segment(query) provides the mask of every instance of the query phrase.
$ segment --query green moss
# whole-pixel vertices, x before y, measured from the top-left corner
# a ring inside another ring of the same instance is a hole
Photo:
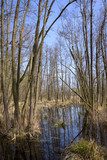
[[[56,123],[55,126],[56,127],[63,127],[61,128],[65,129],[65,125],[66,125],[64,121],[60,121]]]
[[[44,115],[44,120],[46,121],[48,118],[48,114],[46,112]]]
[[[83,139],[83,140],[80,141],[75,144],[76,145],[70,146],[69,151],[65,158],[65,159],[74,160],[78,159],[83,160],[105,160],[107,158],[103,151],[102,152],[102,148],[97,145],[94,141],[88,141]],[[70,158],[67,158],[68,157]]]
[[[79,112],[79,114],[80,116],[85,114],[83,113],[85,112],[80,111],[82,112]]]
[[[24,132],[20,130],[19,133],[20,136],[23,137],[24,137]]]

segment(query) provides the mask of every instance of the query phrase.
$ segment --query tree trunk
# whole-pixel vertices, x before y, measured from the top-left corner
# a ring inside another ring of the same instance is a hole
[[[17,28],[18,20],[19,12],[20,0],[18,0],[17,3],[16,9],[15,12],[14,25],[13,29],[12,42],[12,82],[13,96],[15,107],[14,117],[15,119],[15,124],[17,122],[19,125],[19,107],[17,101],[18,101],[17,98],[17,87],[16,72],[16,66],[15,59],[16,45],[17,32]]]
[[[30,105],[29,120],[29,128],[31,128],[33,123],[33,108],[34,110],[33,103],[33,89],[34,77],[36,64],[38,52],[38,48],[39,36],[39,30],[40,24],[41,10],[41,6],[42,0],[39,0],[38,14],[37,27],[36,25],[35,36],[35,40],[33,48],[33,57],[34,55],[32,63],[31,75],[30,79],[31,77],[30,84]]]
[[[27,13],[29,8],[30,0],[28,0],[27,7],[25,12],[24,17],[21,28],[20,33],[19,49],[18,54],[18,62],[17,75],[16,89],[17,98],[16,101],[17,99],[16,104],[16,108],[19,108],[19,91],[20,77],[20,71],[21,57],[22,43],[23,34],[24,30],[25,22]],[[19,119],[20,119],[20,115],[19,115]],[[19,114],[20,114],[21,113],[17,113]]]
[[[97,43],[96,46],[96,70],[97,84],[97,109],[99,104],[100,104],[100,73],[99,62],[100,64],[98,56],[99,54],[99,49]]]
[[[5,83],[4,78],[4,0],[2,0],[1,3],[1,85],[3,96],[4,110],[6,118],[6,128],[7,130],[11,127],[10,122],[8,110],[7,99],[5,87],[5,85],[4,81]]]
[[[91,59],[91,71],[90,69],[91,73],[91,88],[90,89],[91,101],[92,111],[93,109],[93,27],[92,23],[93,25],[92,19],[93,21],[93,0],[91,0],[91,9],[90,22],[90,45]]]
[[[103,107],[104,103],[104,73],[102,73],[102,104],[101,104]]]

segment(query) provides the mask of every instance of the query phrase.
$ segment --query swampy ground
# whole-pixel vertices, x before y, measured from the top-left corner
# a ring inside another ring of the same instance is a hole
[[[62,106],[56,107],[56,106],[48,108],[46,107],[42,107],[41,112],[40,112],[38,117],[39,121],[39,125],[40,131],[42,133],[36,135],[35,138],[22,138],[18,139],[18,138],[12,141],[4,137],[0,138],[0,160],[59,160],[64,158],[64,149],[71,144],[72,140],[76,137],[75,141],[72,144],[72,145],[82,138],[88,137],[89,140],[93,138],[92,124],[91,117],[90,115],[87,119],[87,124],[82,132],[81,131],[84,124],[86,112],[85,107],[78,105],[71,105],[69,106]],[[98,115],[95,119],[96,123],[94,125],[94,135],[96,143],[106,148],[107,146],[107,126],[101,122],[101,121]],[[79,132],[81,132],[78,137],[77,136]]]

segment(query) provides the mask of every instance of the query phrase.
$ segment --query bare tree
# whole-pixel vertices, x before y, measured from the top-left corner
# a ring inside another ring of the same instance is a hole
[[[8,110],[7,97],[6,92],[5,85],[4,81],[5,83],[4,79],[5,81],[4,76],[4,0],[2,0],[1,3],[1,85],[3,96],[4,109],[6,118],[6,128],[7,130],[11,127],[10,124],[9,114]]]

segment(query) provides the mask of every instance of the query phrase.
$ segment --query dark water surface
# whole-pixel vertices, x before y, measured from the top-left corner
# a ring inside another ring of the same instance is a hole
[[[41,115],[40,122],[41,134],[38,138],[38,141],[31,140],[29,141],[25,139],[26,140],[20,140],[15,144],[12,142],[8,142],[6,139],[0,138],[0,160],[60,160],[61,158],[61,154],[63,150],[73,139],[81,130],[83,125],[84,117],[85,113],[85,109],[82,107],[71,106],[69,107],[62,107],[56,108],[56,107],[49,109],[43,109]],[[97,118],[97,123],[95,128],[95,132],[96,140],[100,145],[107,146],[107,128],[98,123],[98,119]],[[85,134],[87,134],[91,139],[92,133],[92,126],[90,122],[87,129],[86,127]],[[77,137],[76,141],[80,139],[80,137],[84,137],[84,133],[83,133],[78,137]]]

